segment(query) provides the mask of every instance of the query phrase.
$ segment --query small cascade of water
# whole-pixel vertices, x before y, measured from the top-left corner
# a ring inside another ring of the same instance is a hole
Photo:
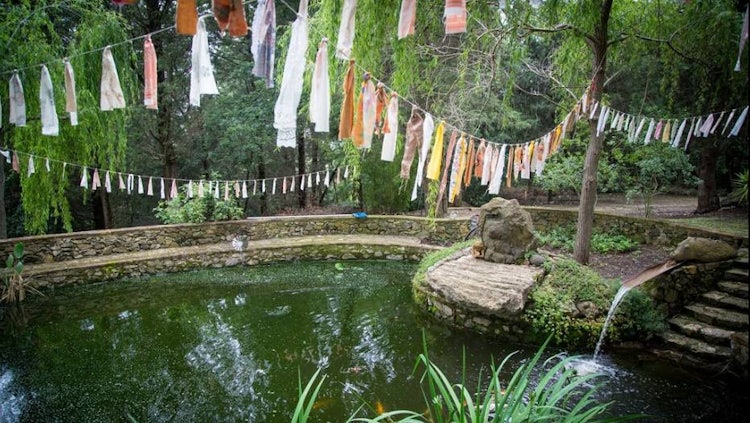
[[[593,356],[593,360],[595,361],[600,351],[601,345],[605,336],[607,330],[611,320],[617,307],[631,287],[632,286],[622,285],[619,289],[614,298],[612,302],[606,318],[601,331],[600,336],[597,342]]]

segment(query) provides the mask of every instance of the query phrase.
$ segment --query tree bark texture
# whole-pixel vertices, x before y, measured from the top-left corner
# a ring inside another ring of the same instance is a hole
[[[260,203],[260,214],[265,216],[268,212],[268,201],[266,193],[262,192],[260,195],[261,200]],[[266,178],[266,173],[265,164],[262,157],[257,167],[258,173],[258,179],[261,181]]]
[[[94,191],[92,197],[92,202],[94,218],[94,223],[95,229],[112,229],[112,213],[108,195],[105,190],[99,189]]]
[[[720,208],[720,203],[717,191],[716,171],[717,163],[717,157],[719,153],[716,143],[713,140],[705,145],[701,151],[700,156],[700,162],[698,168],[698,176],[701,180],[698,186],[698,203],[696,213],[704,213],[716,210]]]
[[[583,264],[588,264],[591,248],[591,240],[597,192],[597,169],[604,138],[604,133],[597,135],[598,116],[595,112],[593,119],[588,120],[591,133],[591,137],[587,150],[584,164],[581,193],[578,215],[576,238],[574,252],[574,257],[577,262]],[[586,37],[587,42],[592,51],[593,57],[593,74],[589,95],[592,100],[592,104],[601,100],[606,71],[606,64],[608,45],[608,26],[613,0],[604,0],[601,6],[599,21],[595,27],[592,35]]]
[[[297,139],[297,149],[298,155],[297,159],[298,165],[298,175],[302,175],[303,178],[306,171],[306,158],[305,143],[304,134],[300,134]],[[306,189],[300,189],[302,181],[298,180],[298,184],[300,184],[298,187],[298,206],[301,210],[306,208],[306,197],[307,191],[310,187],[306,187]]]
[[[7,239],[7,219],[6,215],[5,194],[5,164],[0,162],[0,239]]]
[[[311,159],[312,171],[319,171],[319,154],[318,143],[313,140],[311,144]],[[321,203],[318,199],[318,194],[320,193],[321,189],[319,185],[315,185],[314,190],[312,187],[310,191],[312,193],[311,197],[312,206],[317,206]]]

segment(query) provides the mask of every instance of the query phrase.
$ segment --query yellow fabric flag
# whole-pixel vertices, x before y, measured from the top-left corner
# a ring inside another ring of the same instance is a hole
[[[426,178],[433,180],[437,180],[440,178],[440,174],[444,145],[444,136],[445,124],[442,120],[438,125],[435,132],[435,137],[427,170]]]
[[[449,203],[454,203],[458,194],[461,190],[463,175],[466,164],[467,143],[464,134],[462,134],[456,148],[456,156],[454,156],[454,165],[451,177],[451,185],[449,195]]]

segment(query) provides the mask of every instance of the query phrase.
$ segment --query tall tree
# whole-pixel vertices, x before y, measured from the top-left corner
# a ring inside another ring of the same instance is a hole
[[[686,110],[691,115],[738,106],[735,93],[738,87],[745,93],[746,84],[730,74],[735,50],[728,46],[736,43],[740,19],[731,2],[619,2],[615,4],[610,0],[587,0],[578,2],[557,1],[544,2],[537,13],[523,13],[529,6],[517,1],[508,9],[512,17],[524,23],[520,26],[531,34],[546,35],[556,39],[554,80],[566,97],[570,86],[589,85],[589,98],[600,102],[608,85],[620,83],[620,92],[606,90],[609,101],[632,101],[640,88],[644,100],[654,104],[640,105],[634,113],[646,112],[683,114]],[[589,260],[593,218],[597,188],[597,165],[606,133],[597,134],[598,114],[594,114],[588,122],[590,140],[587,148],[582,180],[574,257],[584,264]],[[700,175],[703,181],[699,194],[699,207],[705,199],[709,210],[715,193],[713,183],[717,150],[712,148],[710,139],[705,146]],[[626,104],[624,110],[636,109],[635,104]],[[707,37],[704,30],[712,30],[713,37]],[[610,68],[618,70],[608,75]]]

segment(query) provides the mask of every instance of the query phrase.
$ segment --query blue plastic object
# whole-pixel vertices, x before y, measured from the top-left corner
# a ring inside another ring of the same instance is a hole
[[[355,212],[351,214],[354,215],[352,216],[358,219],[363,219],[367,218],[367,213],[365,212]]]

